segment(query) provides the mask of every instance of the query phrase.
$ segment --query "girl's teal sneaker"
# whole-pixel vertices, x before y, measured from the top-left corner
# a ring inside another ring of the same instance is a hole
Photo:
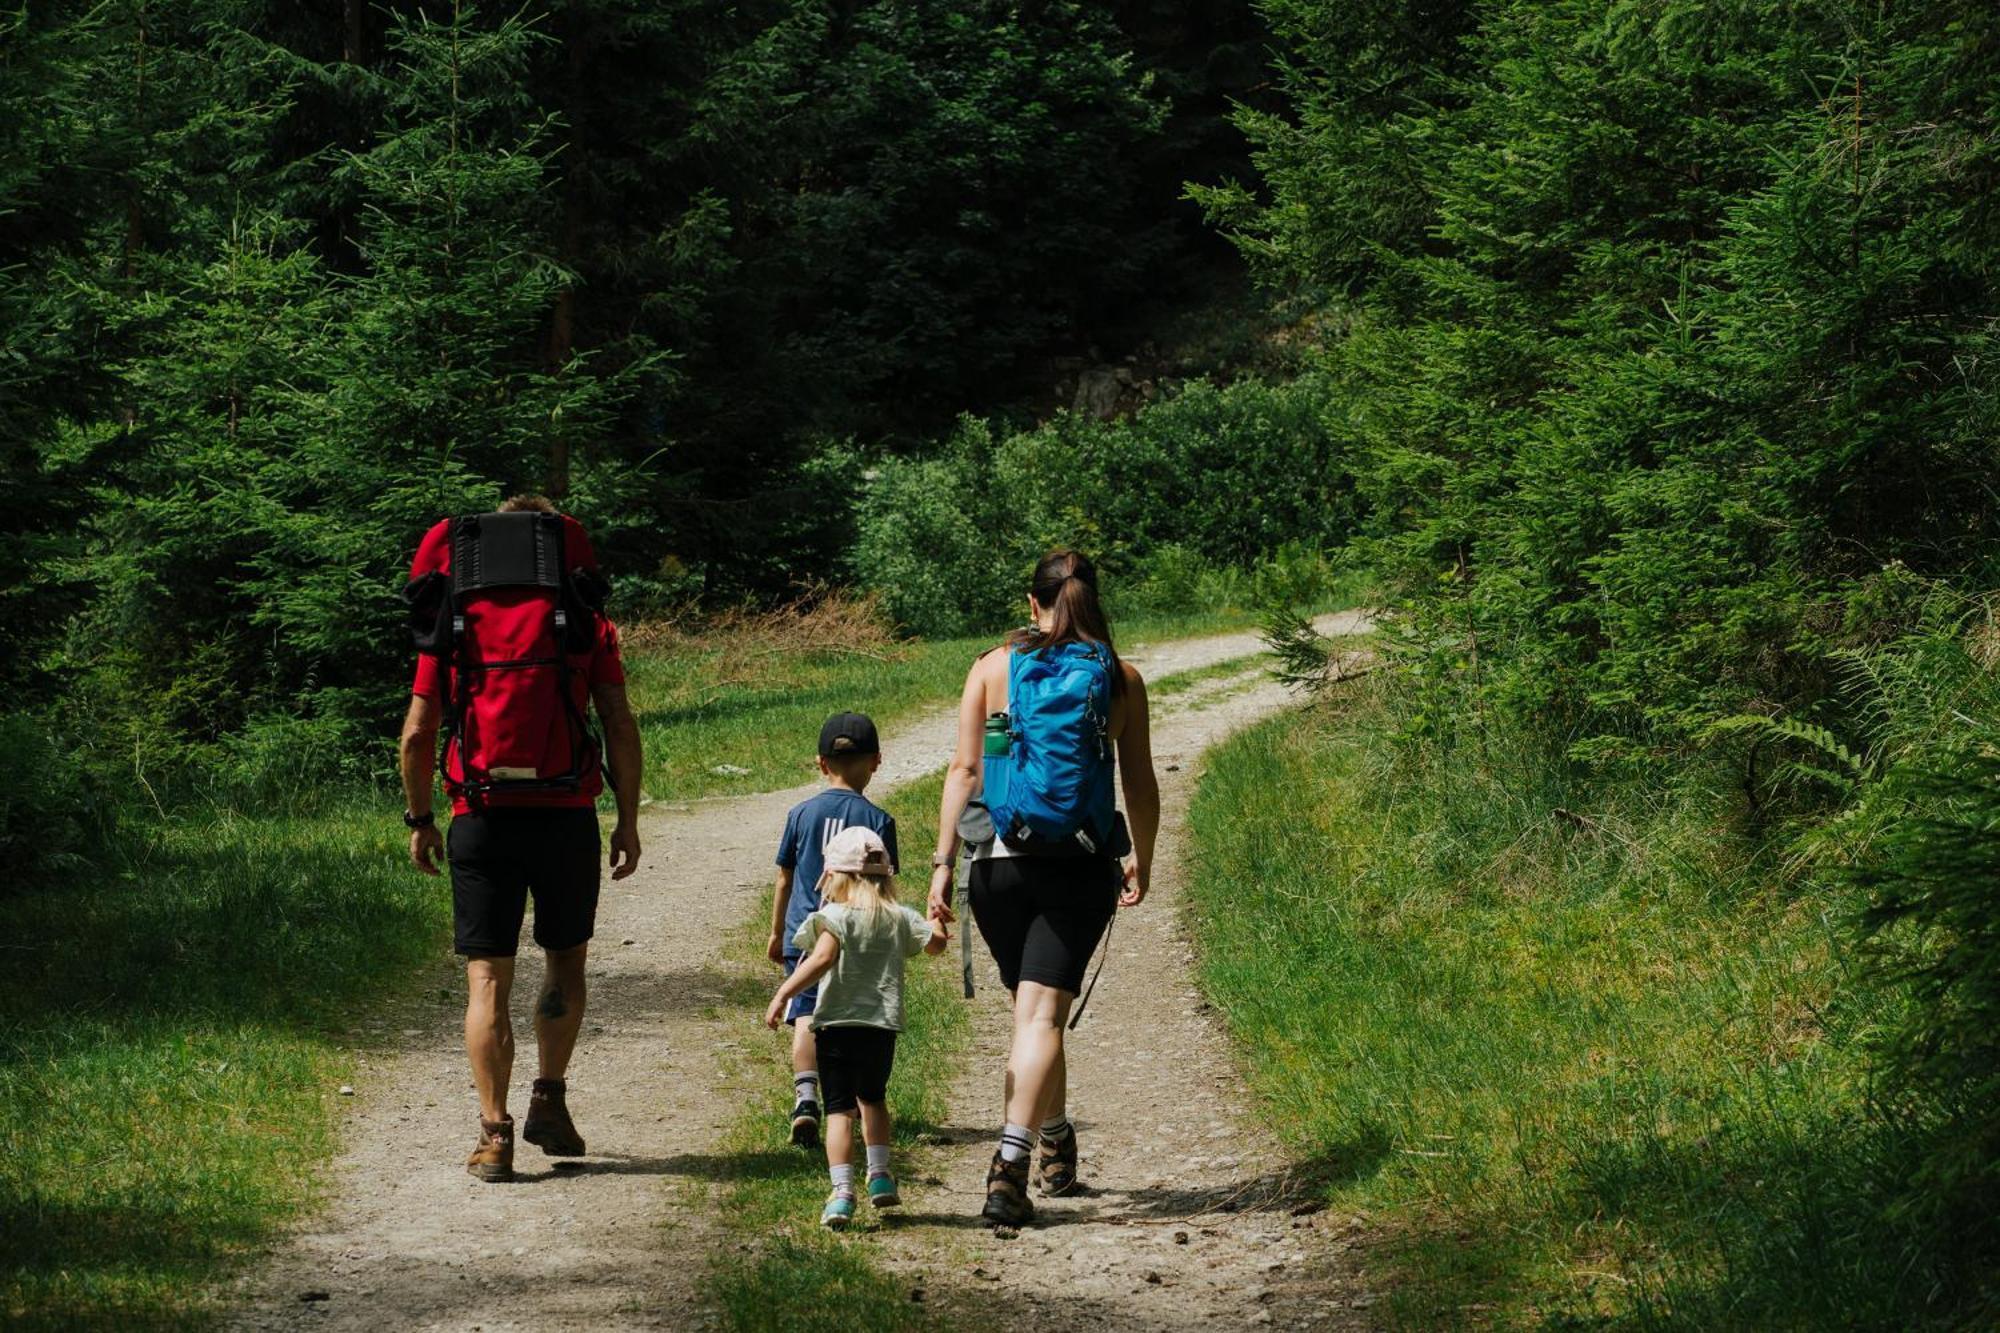
[[[821,1224],[831,1230],[846,1230],[853,1218],[856,1206],[854,1196],[850,1193],[836,1192],[831,1194],[824,1207],[821,1218]]]
[[[877,1208],[886,1208],[899,1206],[901,1202],[896,1181],[893,1175],[886,1172],[870,1175],[867,1181],[867,1191],[871,1204]]]

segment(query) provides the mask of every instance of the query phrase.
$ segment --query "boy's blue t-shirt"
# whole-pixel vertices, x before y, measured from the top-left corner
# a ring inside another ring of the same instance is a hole
[[[798,804],[789,813],[776,857],[776,865],[794,871],[783,936],[788,951],[801,923],[820,906],[818,886],[824,867],[823,847],[843,829],[852,826],[868,827],[883,839],[892,867],[900,867],[894,819],[859,793],[843,788],[829,788]]]

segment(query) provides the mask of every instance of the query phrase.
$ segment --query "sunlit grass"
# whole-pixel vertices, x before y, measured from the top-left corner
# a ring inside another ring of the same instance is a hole
[[[10,1328],[196,1324],[209,1320],[208,1283],[307,1203],[317,1171],[332,1150],[332,1104],[349,1062],[340,1033],[356,1011],[412,992],[447,947],[448,897],[402,864],[402,830],[381,808],[352,803],[298,816],[251,817],[203,809],[124,833],[107,872],[0,902],[0,934],[8,950],[0,978],[0,1307]]]
[[[1279,718],[1230,741],[1213,757],[1195,806],[1191,905],[1205,987],[1233,1029],[1268,1119],[1323,1180],[1330,1200],[1377,1217],[1377,1281],[1397,1322],[1410,1327],[1553,1322],[1683,1328],[1901,1326],[1922,1315],[1929,1278],[1887,1241],[1875,1160],[1890,1147],[1863,1114],[1858,1033],[1869,1017],[1844,994],[1824,902],[1781,888],[1775,869],[1733,832],[1726,797],[1683,788],[1595,789],[1504,737],[1446,759],[1394,741],[1385,712],[1369,704]]]

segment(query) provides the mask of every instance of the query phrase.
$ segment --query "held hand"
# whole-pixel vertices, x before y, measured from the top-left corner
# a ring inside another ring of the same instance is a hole
[[[785,999],[780,995],[774,997],[767,1009],[764,1019],[765,1026],[776,1031],[782,1024],[785,1006]]]
[[[782,965],[784,958],[781,935],[779,931],[773,930],[770,935],[767,942],[767,957],[771,962]]]
[[[411,862],[423,873],[433,876],[440,875],[444,848],[441,831],[433,825],[411,831],[409,849]]]
[[[927,916],[947,925],[957,919],[950,905],[953,867],[948,865],[934,867],[929,891]]]
[[[1143,902],[1149,887],[1149,867],[1140,865],[1135,858],[1126,863],[1124,870],[1124,887],[1117,900],[1119,907],[1131,907]]]
[[[608,858],[612,880],[622,880],[637,871],[640,853],[640,841],[635,827],[621,820],[611,835]]]

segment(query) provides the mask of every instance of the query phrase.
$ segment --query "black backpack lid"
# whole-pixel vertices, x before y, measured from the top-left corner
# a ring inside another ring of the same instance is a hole
[[[455,590],[460,592],[493,587],[559,587],[562,581],[563,543],[560,516],[531,511],[469,515],[456,521],[453,528],[452,579]]]

